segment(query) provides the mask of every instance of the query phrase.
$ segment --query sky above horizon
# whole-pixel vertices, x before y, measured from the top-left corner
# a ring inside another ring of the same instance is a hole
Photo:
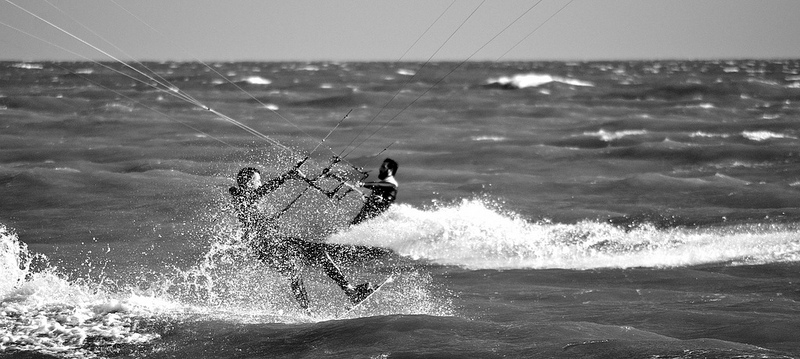
[[[122,60],[285,61],[487,61],[688,59],[800,59],[800,0],[551,0],[386,0],[332,1],[326,0],[259,1],[255,0],[0,0],[0,60],[44,61],[51,60],[113,60],[112,56]]]

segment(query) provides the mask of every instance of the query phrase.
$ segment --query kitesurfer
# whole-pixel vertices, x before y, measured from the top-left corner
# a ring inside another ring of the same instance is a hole
[[[364,204],[360,211],[350,224],[354,225],[368,219],[374,218],[389,209],[396,199],[398,183],[394,177],[397,172],[398,167],[398,163],[390,158],[386,158],[381,165],[379,169],[378,181],[374,181],[360,184],[362,187],[372,190],[371,194],[367,196]]]
[[[352,303],[357,304],[375,290],[369,282],[354,286],[349,283],[340,269],[334,262],[321,244],[281,234],[270,217],[258,208],[258,201],[279,187],[287,180],[295,178],[300,179],[302,175],[295,169],[262,184],[261,171],[252,167],[246,167],[239,171],[236,178],[237,186],[228,189],[232,196],[234,209],[244,231],[243,239],[251,248],[260,260],[290,279],[292,291],[301,307],[308,310],[309,302],[301,273],[303,265],[316,265],[322,268],[326,274],[340,286]]]

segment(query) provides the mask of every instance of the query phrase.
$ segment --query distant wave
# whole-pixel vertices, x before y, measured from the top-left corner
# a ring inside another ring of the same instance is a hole
[[[388,214],[330,238],[333,242],[379,246],[392,249],[401,255],[443,265],[452,265],[472,269],[505,269],[554,268],[573,269],[688,266],[712,263],[765,263],[800,260],[800,242],[794,230],[775,228],[717,228],[698,230],[676,228],[659,229],[647,224],[632,229],[618,227],[608,223],[588,221],[573,224],[531,223],[511,213],[505,213],[480,200],[464,200],[453,205],[424,210],[402,205],[394,207]]]
[[[17,68],[24,69],[40,70],[44,68],[44,66],[40,64],[32,63],[16,63],[10,66]]]
[[[797,137],[776,133],[769,131],[744,131],[741,135],[750,140],[759,142],[768,140],[773,139],[797,139]]]
[[[648,133],[646,130],[626,130],[609,132],[602,129],[596,132],[585,132],[584,135],[589,136],[594,136],[598,137],[604,141],[608,142],[620,139],[629,136],[633,136],[644,135]]]
[[[510,77],[506,76],[487,80],[487,85],[492,86],[497,86],[502,88],[515,89],[520,89],[532,87],[537,87],[546,84],[554,82],[562,83],[574,86],[586,86],[590,87],[595,85],[589,82],[563,77],[554,76],[547,74],[527,73],[529,74],[517,74]]]
[[[691,134],[690,133],[690,137],[695,137],[716,138],[729,138],[730,136],[729,134],[711,133],[706,132],[702,131],[698,131]]]
[[[268,79],[258,76],[251,76],[244,79],[244,82],[254,85],[268,85],[272,83],[272,81]]]
[[[481,142],[501,142],[507,140],[507,138],[502,136],[496,136],[485,135],[481,136],[474,136],[470,138],[471,140]]]

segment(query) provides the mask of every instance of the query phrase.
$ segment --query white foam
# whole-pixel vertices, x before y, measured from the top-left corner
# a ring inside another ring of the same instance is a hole
[[[554,76],[547,74],[542,74],[531,73],[527,74],[519,74],[509,77],[505,76],[494,79],[490,79],[486,82],[490,84],[496,83],[502,85],[521,89],[531,87],[536,87],[553,82],[558,82],[576,86],[595,86],[591,83],[575,79]]]
[[[268,85],[272,83],[272,81],[268,79],[258,76],[252,76],[245,78],[244,81],[250,84],[255,85]]]
[[[0,223],[0,273],[4,273],[0,278],[0,295],[5,294],[23,281],[30,265],[32,259],[28,254],[27,247],[24,243],[20,243],[14,233]]]
[[[796,137],[790,136],[769,131],[743,131],[741,135],[750,140],[759,142],[768,140],[773,139],[797,139]]]
[[[572,269],[686,266],[720,262],[763,263],[800,260],[800,238],[793,229],[761,226],[691,230],[679,228],[662,230],[646,225],[633,229],[621,228],[607,223],[588,221],[573,224],[531,223],[514,214],[501,211],[479,200],[465,200],[456,204],[425,210],[403,205],[395,206],[385,215],[330,238],[336,242],[388,247],[402,255],[439,264],[459,266],[471,269],[563,268]],[[382,233],[378,238],[373,233]]]
[[[602,129],[596,132],[584,132],[584,135],[589,136],[594,136],[598,137],[604,141],[607,142],[620,139],[629,136],[635,136],[644,135],[648,133],[646,130],[626,130],[609,132]]]
[[[476,141],[483,142],[481,141],[496,142],[501,142],[507,140],[507,138],[502,136],[494,136],[484,135],[482,136],[475,136],[471,137],[471,140]]]
[[[26,69],[39,70],[44,68],[42,64],[30,63],[17,63],[10,65],[13,67],[22,69]]]
[[[690,133],[690,137],[696,137],[717,138],[727,138],[731,136],[728,134],[709,133],[702,131],[698,131],[691,134]]]
[[[83,348],[90,343],[99,347],[121,344],[141,344],[157,338],[158,334],[137,331],[138,321],[151,317],[173,307],[167,306],[163,302],[134,295],[115,295],[100,288],[68,281],[50,269],[34,272],[30,271],[31,259],[35,257],[27,251],[27,247],[4,226],[0,225],[0,270],[3,274],[0,278],[0,352],[8,350],[21,350],[70,357],[94,357],[95,355]]]

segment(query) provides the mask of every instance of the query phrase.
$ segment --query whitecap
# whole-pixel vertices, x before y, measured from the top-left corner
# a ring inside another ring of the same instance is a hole
[[[338,243],[375,245],[393,249],[396,253],[410,258],[421,259],[444,265],[454,265],[471,269],[567,268],[576,269],[686,266],[722,262],[772,263],[798,260],[796,233],[792,228],[763,228],[759,227],[662,230],[647,224],[634,228],[621,228],[608,223],[593,221],[584,221],[572,224],[562,224],[547,222],[530,222],[513,213],[502,210],[481,200],[464,200],[458,203],[424,210],[405,205],[395,206],[383,216],[332,236],[331,241]],[[739,181],[731,178],[715,176],[714,181]],[[387,234],[378,239],[368,234],[377,232]]]
[[[182,307],[165,301],[133,294],[115,294],[86,282],[80,283],[68,280],[51,268],[34,271],[30,270],[32,261],[37,258],[44,264],[48,260],[43,256],[30,253],[24,243],[18,240],[15,234],[0,224],[0,279],[0,329],[0,351],[31,351],[36,353],[68,357],[95,357],[94,349],[127,344],[143,344],[159,338],[159,334],[138,327],[138,322],[166,313],[178,312]]]
[[[508,138],[500,136],[491,136],[486,135],[482,136],[475,136],[471,137],[471,140],[476,141],[484,141],[497,142],[504,141]]]
[[[584,132],[584,135],[589,136],[594,136],[598,137],[604,141],[607,142],[620,139],[629,136],[633,136],[644,135],[648,133],[646,130],[626,130],[609,132],[602,129],[596,132]]]
[[[13,67],[23,69],[27,69],[38,70],[43,69],[43,65],[42,64],[30,63],[17,63],[10,65]]]
[[[250,84],[255,85],[268,85],[272,83],[272,81],[259,76],[251,76],[246,78],[245,77],[244,81]]]
[[[750,140],[759,142],[768,140],[773,139],[797,139],[796,137],[790,136],[769,131],[743,131],[742,136]]]
[[[396,73],[400,75],[409,76],[413,76],[417,73],[415,71],[407,69],[398,69]]]
[[[537,87],[548,83],[557,82],[575,86],[579,86],[590,87],[594,86],[592,83],[575,79],[554,76],[547,74],[528,73],[530,74],[518,74],[511,77],[505,76],[494,79],[489,79],[486,83],[493,84],[499,84],[505,86],[522,89],[522,88]]]
[[[688,135],[691,137],[696,137],[717,138],[727,138],[731,136],[727,134],[712,133],[708,133],[703,131],[698,131]]]

